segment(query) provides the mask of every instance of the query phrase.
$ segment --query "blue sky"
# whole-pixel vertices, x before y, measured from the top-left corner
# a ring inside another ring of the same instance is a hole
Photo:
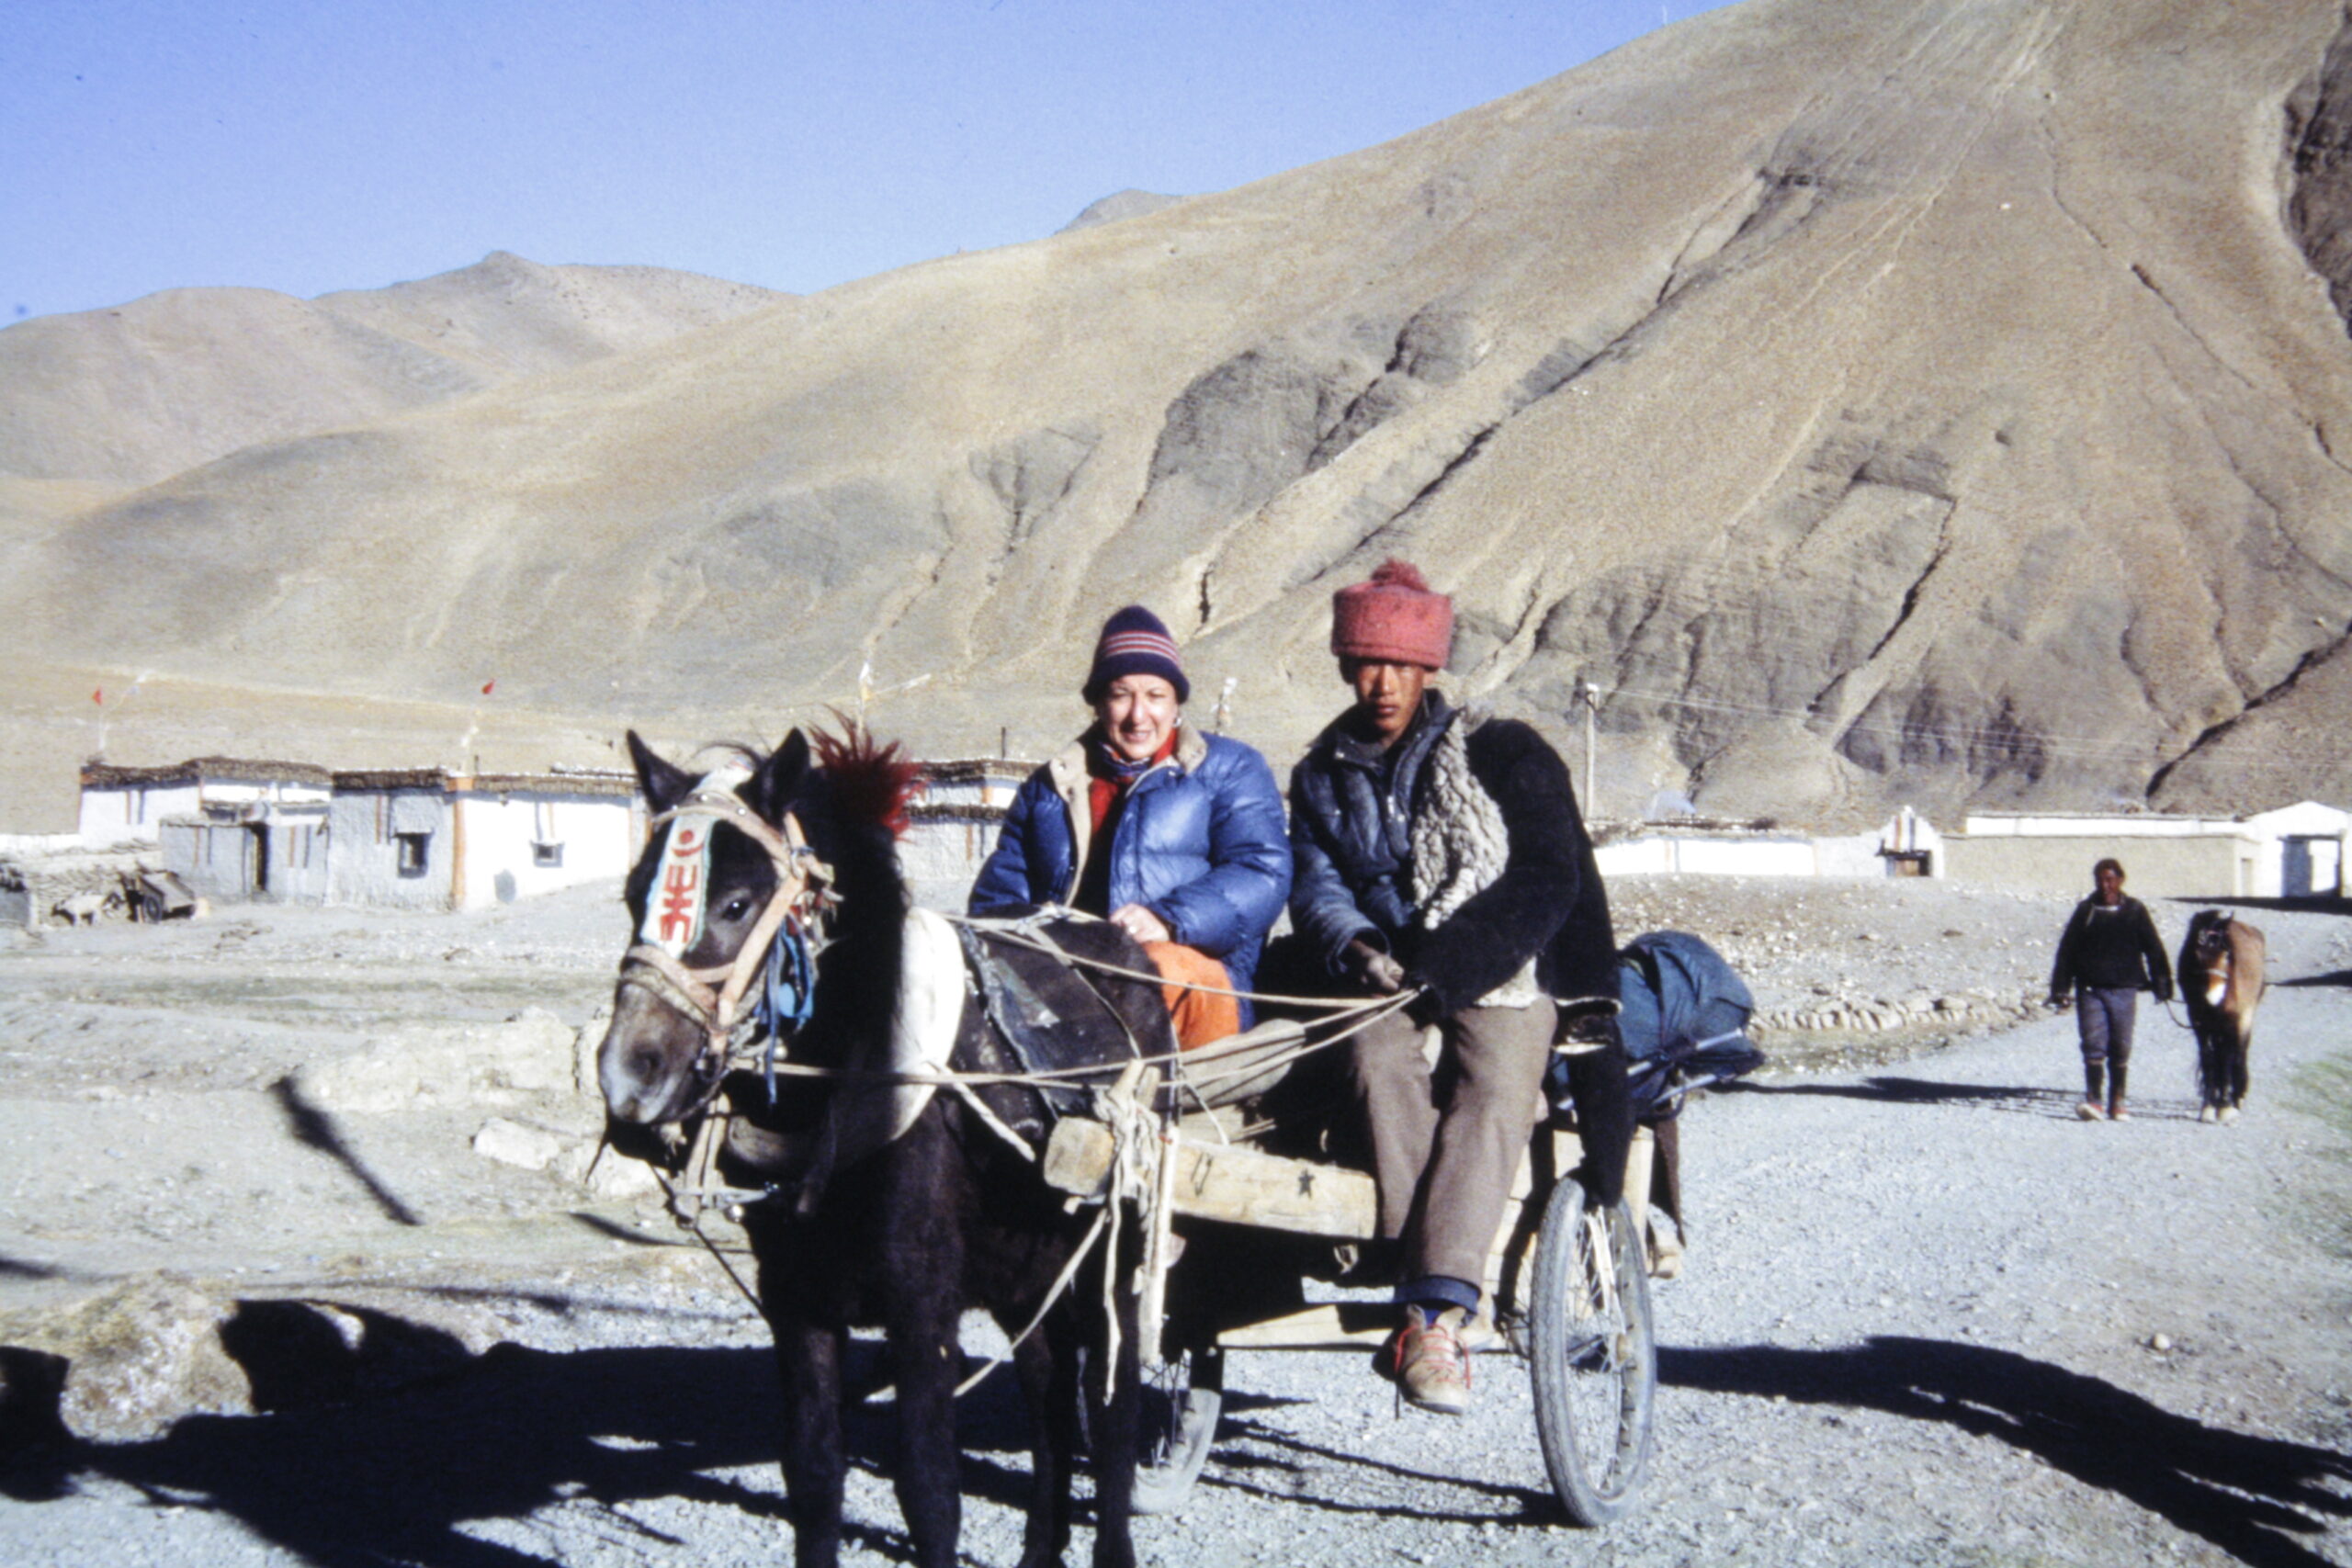
[[[1705,6],[1643,0],[1131,3],[1127,0],[568,1],[472,0],[4,0],[0,31],[0,321],[112,305],[168,287],[242,285],[308,296],[443,273],[503,248],[543,263],[655,264],[801,292],[945,254],[1050,233],[1096,198],[1128,186],[1181,194],[1219,189],[1371,145],[1539,81]]]

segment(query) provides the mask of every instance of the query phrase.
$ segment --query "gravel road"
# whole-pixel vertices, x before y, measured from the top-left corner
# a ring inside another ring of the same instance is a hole
[[[1693,1231],[1686,1273],[1657,1293],[1663,1366],[1657,1461],[1645,1511],[1603,1533],[1561,1526],[1537,1457],[1524,1371],[1505,1354],[1482,1358],[1476,1410],[1461,1421],[1404,1414],[1359,1355],[1236,1353],[1217,1451],[1186,1510],[1137,1525],[1144,1560],[1170,1563],[2352,1563],[2352,914],[2310,909],[2245,911],[2270,934],[2273,970],[2246,1117],[2232,1129],[2195,1122],[2190,1044],[2160,1011],[2143,1010],[2132,1122],[2080,1123],[2071,1021],[1993,1015],[2039,987],[2065,903],[1907,883],[1739,882],[1679,878],[1616,884],[1623,931],[1676,925],[1715,940],[1753,979],[1766,1011],[1792,1017],[1841,998],[1905,1018],[1901,1027],[1781,1031],[1774,1070],[1690,1111],[1684,1152]],[[429,1050],[536,1005],[577,1028],[600,1002],[622,934],[606,889],[463,918],[272,909],[184,930],[57,931],[0,953],[0,1342],[16,1343],[78,1299],[166,1268],[220,1301],[328,1300],[413,1323],[433,1373],[272,1415],[190,1415],[154,1437],[23,1452],[0,1468],[0,1561],[12,1564],[774,1563],[789,1551],[764,1336],[707,1256],[680,1246],[640,1203],[477,1156],[468,1141],[491,1114],[576,1140],[592,1110],[558,1090],[483,1090],[393,1111],[302,1113],[282,1085],[323,1064]],[[1001,1374],[966,1402],[968,1560],[1012,1562],[1026,1464],[1016,1398]],[[853,1422],[852,1562],[903,1562],[906,1546],[887,1482],[888,1410]],[[2155,910],[2175,942],[2188,908]]]

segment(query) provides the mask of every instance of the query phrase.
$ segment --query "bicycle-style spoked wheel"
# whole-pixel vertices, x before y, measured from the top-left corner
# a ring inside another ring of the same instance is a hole
[[[1650,1455],[1657,1366],[1645,1259],[1625,1205],[1589,1209],[1581,1184],[1563,1178],[1553,1188],[1539,1235],[1531,1314],[1531,1364],[1539,1439],[1555,1492],[1574,1521],[1590,1529],[1618,1518],[1633,1508]]]
[[[1170,1360],[1146,1369],[1138,1459],[1134,1485],[1133,1508],[1140,1516],[1176,1512],[1189,1496],[1210,1452],[1222,1403],[1224,1351],[1209,1348],[1181,1351]]]

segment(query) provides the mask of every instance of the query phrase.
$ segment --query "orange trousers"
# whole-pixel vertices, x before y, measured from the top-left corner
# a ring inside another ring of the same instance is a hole
[[[1239,1032],[1240,1026],[1238,999],[1220,991],[1192,990],[1173,983],[1164,987],[1163,994],[1180,1048],[1188,1050]],[[1166,981],[1228,988],[1232,983],[1223,964],[1194,948],[1173,942],[1145,942],[1142,947],[1154,966]]]

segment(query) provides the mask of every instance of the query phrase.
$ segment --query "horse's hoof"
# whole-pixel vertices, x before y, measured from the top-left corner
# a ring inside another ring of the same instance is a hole
[[[2211,1105],[2207,1105],[2200,1108],[2197,1120],[2201,1123],[2214,1123],[2218,1119],[2217,1112]]]
[[[2219,1120],[2222,1124],[2233,1124],[2238,1118],[2238,1111],[2236,1107],[2224,1107],[2219,1113]]]

